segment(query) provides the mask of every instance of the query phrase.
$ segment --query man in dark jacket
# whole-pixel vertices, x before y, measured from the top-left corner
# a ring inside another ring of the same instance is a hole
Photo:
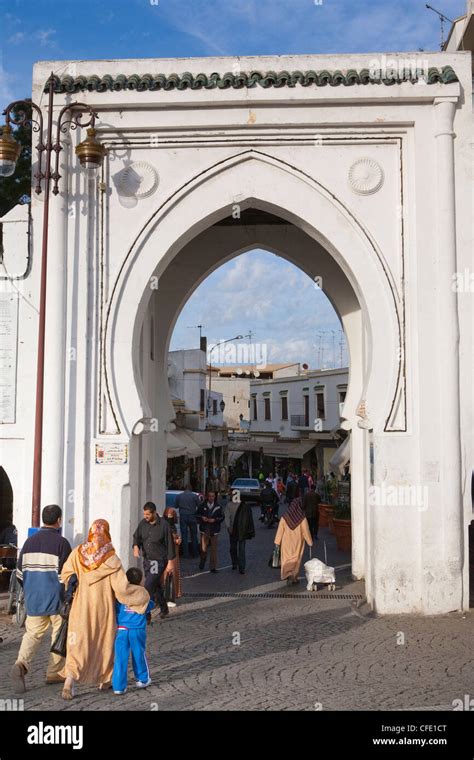
[[[203,570],[205,566],[208,551],[210,546],[210,569],[211,573],[217,573],[217,557],[218,537],[224,516],[222,507],[216,503],[214,492],[208,492],[207,497],[200,505],[197,511],[197,517],[200,528],[201,542],[201,551],[199,569]]]
[[[303,501],[303,510],[307,519],[313,540],[318,538],[319,520],[319,505],[321,500],[319,495],[316,492],[316,486],[313,484],[310,489],[305,495]]]
[[[298,495],[298,484],[296,480],[296,476],[293,474],[289,474],[286,484],[286,500],[289,505]]]
[[[164,573],[165,577],[171,570],[170,561],[176,557],[175,545],[169,523],[163,518],[159,516],[156,510],[156,505],[151,502],[147,502],[143,509],[144,518],[139,524],[133,536],[133,548],[134,556],[138,558],[142,552],[145,577],[145,587],[149,593],[152,600],[156,599],[160,608],[160,617],[164,618],[170,613],[165,598],[161,580]]]
[[[299,495],[303,498],[309,487],[309,480],[307,474],[305,469],[299,477],[298,481],[299,491]]]
[[[196,514],[200,503],[199,498],[196,494],[192,492],[190,485],[187,485],[184,492],[178,495],[175,505],[179,512],[179,519],[183,551],[183,558],[189,558],[188,529],[191,537],[191,556],[197,556],[198,552],[197,529],[197,519]]]
[[[252,512],[250,505],[246,502],[234,501],[231,496],[225,508],[225,523],[229,533],[230,545],[230,551],[232,563],[232,569],[239,569],[240,574],[244,574],[246,563],[245,546],[246,540],[252,539],[255,535],[255,531]]]
[[[26,613],[25,631],[17,660],[10,673],[13,687],[17,693],[23,693],[25,689],[25,676],[45,634],[51,625],[52,631],[52,640],[54,640],[63,620],[58,613],[62,600],[62,587],[59,578],[63,566],[71,551],[70,543],[60,534],[62,511],[58,505],[49,505],[42,510],[42,528],[27,539],[21,551],[17,566],[17,577],[24,590]],[[64,658],[50,653],[46,676],[46,684],[62,683],[65,679],[58,675],[64,666]]]

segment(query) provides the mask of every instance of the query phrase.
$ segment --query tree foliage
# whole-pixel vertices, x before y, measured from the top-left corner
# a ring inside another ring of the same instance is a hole
[[[31,196],[31,174],[32,146],[32,131],[31,124],[27,122],[25,125],[15,127],[12,122],[13,137],[23,146],[22,151],[18,160],[15,172],[12,176],[4,178],[0,178],[0,217],[2,217],[15,206],[19,203],[23,203],[29,201]],[[31,115],[31,109],[26,106],[22,108],[16,107],[12,112],[13,120],[18,119],[20,111],[24,111],[29,119]],[[28,103],[27,98],[24,103]]]

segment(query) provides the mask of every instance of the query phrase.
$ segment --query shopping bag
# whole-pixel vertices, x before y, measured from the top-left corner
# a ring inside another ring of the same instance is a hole
[[[165,586],[164,593],[166,602],[175,602],[175,587],[173,573],[169,573],[167,577],[165,582]]]
[[[274,568],[272,569],[277,569],[281,567],[280,556],[280,547],[279,545],[275,545],[271,556],[269,562],[269,567]]]
[[[66,657],[67,649],[68,625],[68,618],[63,618],[62,622],[55,639],[51,646],[50,652],[54,654],[58,655],[62,657]]]

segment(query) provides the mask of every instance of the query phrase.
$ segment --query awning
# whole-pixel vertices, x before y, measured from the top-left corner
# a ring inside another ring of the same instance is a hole
[[[233,466],[241,456],[243,456],[244,452],[236,451],[232,451],[228,452],[228,458],[227,462],[229,466]]]
[[[208,431],[190,431],[190,434],[195,442],[203,449],[212,449],[212,442],[211,433]]]
[[[167,432],[167,458],[173,458],[183,456],[186,454],[186,446],[174,431],[173,433]]]
[[[168,458],[173,458],[186,455],[191,458],[202,456],[203,452],[201,447],[195,441],[188,431],[178,428],[171,433],[168,433],[167,444],[168,454]]]
[[[344,474],[344,469],[347,464],[350,460],[350,435],[348,435],[336,451],[332,457],[329,461],[329,466],[334,470],[338,470],[340,474]]]
[[[247,451],[259,452],[261,448],[265,455],[285,459],[303,459],[304,455],[314,447],[317,441],[313,440],[308,440],[293,442],[285,442],[279,441],[275,442],[269,441],[253,441],[244,442],[233,442],[229,441],[229,448],[230,452],[239,452],[243,453]]]

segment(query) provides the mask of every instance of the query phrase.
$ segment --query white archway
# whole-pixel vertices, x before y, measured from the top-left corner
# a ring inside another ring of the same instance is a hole
[[[366,578],[368,598],[372,597],[375,542],[367,516],[368,464],[367,428],[383,435],[396,396],[401,370],[402,343],[396,289],[388,274],[382,253],[352,213],[323,187],[308,176],[285,163],[255,151],[247,151],[202,173],[162,205],[138,234],[126,257],[112,293],[107,316],[105,340],[105,361],[110,402],[122,433],[130,437],[137,420],[157,415],[162,424],[159,433],[149,438],[154,461],[162,460],[156,476],[163,482],[157,496],[164,496],[164,471],[166,459],[166,431],[173,416],[167,391],[159,397],[157,410],[153,409],[143,385],[138,348],[143,320],[153,293],[154,277],[159,283],[157,298],[175,304],[166,310],[167,320],[154,319],[161,336],[159,356],[164,388],[165,378],[165,359],[173,326],[182,304],[201,280],[226,259],[259,245],[285,256],[313,277],[323,272],[323,288],[338,312],[345,330],[351,358],[351,380],[344,413],[352,430],[352,462],[358,474],[355,479],[353,513],[355,525],[353,559],[354,575]],[[295,231],[300,258],[295,251],[291,256],[283,244],[257,232],[254,239],[225,242],[228,231],[221,232],[220,245],[206,248],[206,235],[215,235],[216,223],[230,216],[236,204],[243,210],[252,208],[277,216]],[[180,281],[190,269],[182,263],[187,254],[198,263],[194,281],[180,288]],[[132,518],[138,511],[138,492],[131,491]],[[205,261],[205,250],[215,251],[214,260]],[[140,482],[141,474],[130,473],[130,482]],[[143,462],[137,465],[143,473]]]
[[[121,429],[129,435],[134,423],[140,418],[150,416],[151,410],[146,406],[136,359],[132,362],[133,346],[138,345],[143,317],[152,292],[152,277],[160,279],[177,254],[195,237],[218,221],[230,215],[234,206],[258,208],[277,215],[298,227],[329,253],[346,277],[356,295],[363,313],[368,335],[367,362],[363,388],[364,400],[371,399],[367,411],[372,428],[383,429],[395,396],[401,369],[401,340],[396,290],[390,278],[382,255],[368,234],[343,205],[317,182],[286,164],[256,151],[247,151],[202,173],[162,205],[139,233],[125,260],[113,290],[107,316],[105,340],[105,360],[111,402],[117,405]],[[338,297],[329,295],[336,306]]]

